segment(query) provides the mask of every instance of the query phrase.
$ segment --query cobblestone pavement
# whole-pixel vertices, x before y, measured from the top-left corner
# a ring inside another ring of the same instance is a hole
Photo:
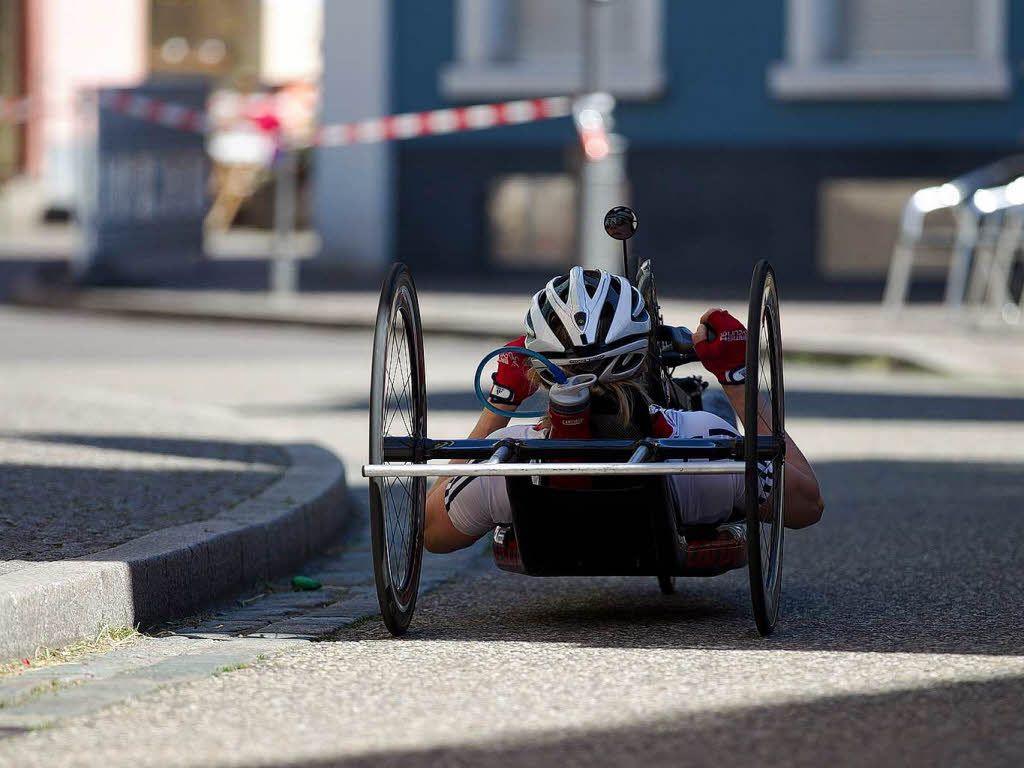
[[[745,573],[682,582],[679,595],[662,597],[651,579],[529,579],[495,571],[481,554],[436,560],[409,636],[391,640],[377,619],[357,619],[375,612],[365,551],[365,528],[309,572],[323,578],[325,589],[309,593],[273,592],[251,603],[202,617],[191,627],[62,669],[39,670],[0,687],[0,765],[90,766],[207,765],[576,765],[757,763],[763,765],[1020,765],[1024,759],[1020,701],[1024,699],[1024,577],[1018,501],[1024,494],[1024,397],[1013,381],[880,374],[871,370],[787,367],[787,426],[819,470],[828,507],[822,524],[787,536],[782,625],[772,639],[760,639],[753,629]],[[369,339],[365,334],[91,321],[64,331],[74,352],[59,367],[84,386],[227,406],[276,439],[320,439],[343,455],[354,478],[365,455]],[[430,434],[440,437],[463,434],[476,415],[466,379],[488,346],[430,337],[427,341]],[[8,349],[16,378],[49,365],[23,350]],[[28,333],[56,320],[0,315],[0,328]]]
[[[21,729],[44,727],[64,718],[97,712],[105,706],[156,691],[172,683],[184,683],[240,668],[286,651],[291,652],[313,641],[327,641],[336,633],[378,612],[371,563],[366,493],[358,493],[354,500],[349,533],[301,570],[301,574],[321,583],[320,589],[298,591],[286,577],[265,585],[261,589],[186,620],[150,628],[146,639],[102,655],[51,668],[42,668],[0,681],[0,738]],[[426,554],[419,592],[424,596],[458,575],[478,571],[489,565],[483,543],[448,558]]]

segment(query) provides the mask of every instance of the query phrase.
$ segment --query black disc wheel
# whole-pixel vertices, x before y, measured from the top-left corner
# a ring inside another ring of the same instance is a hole
[[[676,577],[665,574],[659,574],[657,578],[660,590],[663,595],[671,595],[676,593]]]
[[[774,630],[780,611],[784,528],[784,392],[779,305],[774,272],[767,261],[761,260],[755,268],[751,285],[747,331],[745,398],[746,516],[749,577],[754,616],[759,632],[766,636]],[[770,436],[779,449],[769,458],[758,460],[757,453],[758,436]]]
[[[384,464],[384,441],[385,437],[400,438],[412,447],[426,436],[426,404],[422,334],[416,291],[409,269],[403,264],[395,264],[384,281],[379,304],[374,338],[371,379],[369,460],[371,464]],[[426,478],[371,477],[369,489],[373,561],[378,600],[384,622],[392,635],[401,635],[407,630],[415,608],[422,562],[426,488]]]

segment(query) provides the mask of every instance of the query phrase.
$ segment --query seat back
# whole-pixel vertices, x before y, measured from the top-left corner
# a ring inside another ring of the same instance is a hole
[[[664,477],[593,478],[593,489],[569,489],[534,484],[530,477],[507,477],[506,482],[511,505],[513,526],[523,573],[538,576],[578,575],[653,575],[676,572],[685,556],[685,545],[680,545]]]

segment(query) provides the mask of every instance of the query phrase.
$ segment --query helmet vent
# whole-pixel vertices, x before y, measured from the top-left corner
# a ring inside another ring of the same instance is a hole
[[[577,325],[581,329],[585,327],[588,319],[587,312],[579,311],[574,314],[574,320]]]

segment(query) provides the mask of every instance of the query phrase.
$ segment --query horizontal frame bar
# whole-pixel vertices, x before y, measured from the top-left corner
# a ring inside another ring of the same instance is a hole
[[[361,472],[364,477],[454,477],[500,476],[625,475],[742,474],[745,470],[745,463],[736,461],[716,461],[712,462],[592,463],[559,463],[537,464],[526,463],[504,464],[442,464],[438,465],[416,464],[390,464],[364,465]]]
[[[474,439],[440,440],[385,436],[383,442],[383,462],[421,462],[432,460],[487,460],[503,444],[511,447],[511,458],[516,461],[572,459],[578,461],[628,461],[641,446],[647,446],[651,451],[651,457],[657,460],[679,459],[742,460],[744,452],[743,438],[682,439],[674,438],[639,440],[557,440],[535,439]],[[771,436],[763,435],[758,437],[758,459],[771,459],[785,450],[784,443]]]

